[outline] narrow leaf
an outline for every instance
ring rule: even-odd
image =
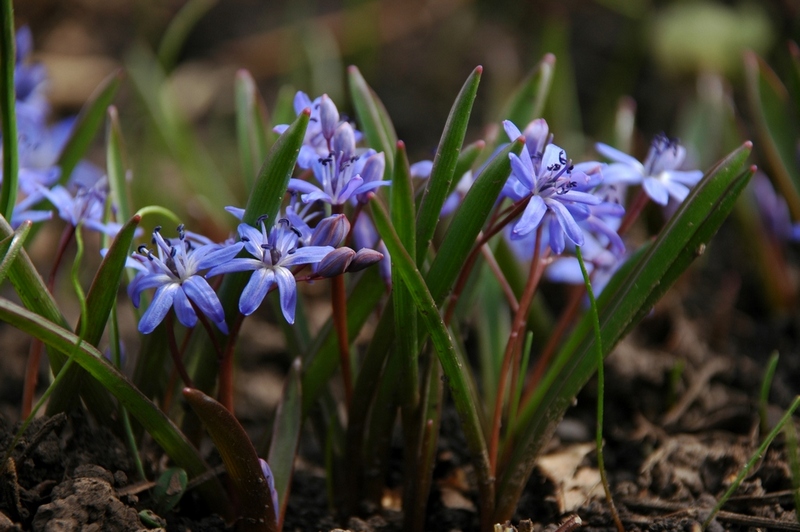
[[[218,0],[188,0],[171,20],[161,40],[158,51],[158,57],[163,69],[168,72],[172,69],[189,34],[203,16],[216,5]]]
[[[66,183],[75,167],[84,156],[88,148],[102,124],[108,108],[112,101],[119,87],[122,77],[122,71],[118,69],[107,77],[97,88],[83,107],[75,121],[71,134],[59,156],[58,165],[61,169],[60,183]]]
[[[3,256],[0,262],[0,283],[5,280],[11,266],[20,252],[32,226],[32,222],[25,220],[17,229],[12,236],[4,238],[0,245],[0,252]]]
[[[133,216],[126,171],[125,146],[117,110],[115,106],[109,106],[107,112],[106,139],[106,150],[107,170],[111,199],[116,211],[117,220],[130,220]]]
[[[495,204],[497,198],[511,171],[509,157],[510,153],[520,154],[524,144],[522,136],[495,155],[485,166],[476,179],[453,218],[443,238],[435,258],[426,275],[426,280],[435,302],[441,304],[455,281],[466,259]]]
[[[452,107],[444,128],[434,160],[430,178],[428,179],[417,217],[416,262],[421,265],[431,241],[440,217],[440,212],[450,190],[450,186],[464,140],[472,108],[482,73],[482,67],[478,66],[472,72],[465,82]]]
[[[267,149],[267,121],[265,115],[266,110],[258,92],[255,82],[249,72],[245,70],[239,70],[236,75],[235,88],[236,111],[237,142],[239,149],[240,161],[247,190],[251,190],[256,176],[256,170],[266,157]]]
[[[11,220],[17,193],[19,165],[18,138],[16,118],[16,99],[14,79],[16,51],[13,4],[12,0],[0,0],[0,7],[0,131],[2,131],[2,151],[3,155],[2,170],[2,185],[0,189],[0,214],[7,220]]]
[[[516,90],[511,97],[498,118],[500,120],[509,120],[520,127],[541,116],[552,82],[556,61],[556,57],[548,52],[534,68]]]
[[[115,303],[125,264],[136,230],[141,219],[140,215],[135,215],[125,224],[115,238],[100,265],[91,285],[86,299],[87,307],[91,310],[88,316],[81,318],[81,322],[87,318],[84,340],[95,347],[99,347],[99,343],[112,308]],[[80,331],[81,323],[77,325],[76,331]]]
[[[222,458],[237,496],[241,514],[237,522],[236,530],[266,532],[277,531],[276,510],[273,505],[267,481],[262,471],[257,454],[246,432],[233,415],[223,405],[196,389],[184,388],[183,393],[184,397],[205,426]]]
[[[386,153],[386,166],[384,176],[390,176],[393,172],[392,161],[388,154],[393,153],[394,145],[397,141],[396,134],[383,105],[369,86],[356,66],[349,66],[348,75],[351,98],[353,102],[359,125],[365,136],[368,145],[378,151]]]
[[[299,358],[294,361],[286,378],[282,399],[275,415],[272,438],[267,461],[270,465],[273,475],[279,503],[279,509],[278,530],[282,528],[289,496],[294,463],[303,423],[302,410],[301,375],[301,362]]]
[[[755,124],[758,137],[758,147],[765,155],[769,169],[777,187],[786,199],[794,219],[800,219],[800,171],[796,157],[796,142],[798,138],[798,128],[794,122],[788,92],[777,76],[764,61],[752,52],[747,52],[745,56],[746,93]]]

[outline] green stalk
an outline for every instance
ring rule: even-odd
[[[15,45],[14,14],[12,0],[3,0],[0,9],[0,76],[0,109],[2,134],[3,172],[2,187],[0,191],[0,212],[7,220],[11,219],[16,200],[18,180],[19,160],[15,102],[16,100],[14,81],[15,59]]]
[[[604,401],[604,361],[598,308],[587,270],[582,256],[581,247],[576,245],[576,254],[581,270],[590,303],[591,318],[595,339],[595,347],[597,358],[597,383],[598,388],[597,407],[597,417],[596,436],[595,440],[598,466],[605,495],[615,524],[619,532],[625,531],[615,506],[608,481],[604,462],[603,445]]]

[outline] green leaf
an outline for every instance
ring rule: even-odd
[[[268,128],[266,117],[266,108],[259,94],[254,80],[249,72],[245,70],[239,70],[236,75],[235,88],[237,141],[242,169],[247,190],[251,190],[256,176],[256,170],[266,157]]]
[[[99,343],[112,308],[115,303],[127,257],[137,228],[141,219],[140,215],[135,215],[125,224],[115,238],[102,261],[90,287],[86,300],[87,307],[91,310],[88,316],[84,340],[94,346],[99,348]],[[79,323],[75,331],[80,330],[81,324]]]
[[[392,272],[393,297],[396,345],[394,351],[394,356],[400,357],[399,367],[402,383],[400,388],[403,406],[410,409],[414,408],[418,400],[418,372],[417,349],[416,311],[404,281],[394,266]],[[391,186],[391,216],[392,222],[403,245],[413,260],[415,256],[415,208],[413,186],[411,180],[410,170],[404,143],[399,140],[395,158],[395,170]]]
[[[267,461],[270,465],[273,475],[279,503],[279,510],[278,529],[282,528],[290,491],[291,480],[293,473],[293,466],[297,451],[303,422],[302,410],[301,363],[299,358],[294,361],[286,378],[282,399],[275,416],[273,428],[273,434]]]
[[[485,141],[479,140],[464,147],[459,156],[458,160],[448,192],[448,196],[455,190],[461,177],[468,171],[471,169],[476,160],[480,157],[484,150],[486,145]]]
[[[278,139],[269,152],[260,170],[246,207],[242,222],[256,226],[259,216],[266,215],[270,223],[274,223],[287,189],[306,131],[310,115],[310,109],[306,109],[298,115],[296,119],[291,125]]]
[[[794,121],[788,92],[777,76],[764,61],[752,52],[747,52],[745,56],[745,85],[748,101],[755,123],[759,149],[765,156],[771,174],[777,187],[786,199],[794,219],[800,219],[800,171],[796,157],[796,144],[798,137],[798,128]]]
[[[509,153],[520,154],[524,143],[521,137],[496,154],[486,165],[475,181],[455,214],[443,238],[436,255],[426,275],[426,280],[435,302],[441,304],[455,281],[466,259],[495,204],[497,198],[511,171]]]
[[[5,238],[0,243],[0,252],[3,256],[0,262],[0,283],[5,280],[11,266],[20,252],[32,226],[32,222],[24,221],[12,235]]]
[[[240,516],[237,521],[237,530],[267,532],[277,531],[276,509],[272,505],[271,495],[256,452],[246,432],[233,415],[223,405],[196,389],[184,388],[183,395],[196,414],[201,419],[221,456],[238,499]]]
[[[604,356],[608,354],[617,343],[649,310],[699,254],[730,212],[736,199],[754,170],[741,171],[753,145],[748,142],[727,157],[699,182],[652,244],[635,260],[620,269],[598,299]],[[578,324],[570,338],[554,359],[551,366],[529,400],[520,409],[518,418],[513,421],[508,437],[514,441],[511,457],[498,485],[498,502],[494,518],[502,520],[502,516],[510,516],[538,455],[575,396],[596,370],[596,357],[591,353],[594,346],[590,316],[586,314]]]
[[[456,98],[446,122],[434,160],[430,178],[427,181],[424,193],[417,216],[416,261],[418,265],[422,264],[438,223],[442,207],[447,197],[464,140],[472,108],[482,73],[482,67],[478,66],[472,72],[465,82]]]
[[[393,264],[401,274],[416,305],[420,316],[429,334],[443,369],[450,392],[458,413],[478,480],[482,518],[482,523],[490,517],[494,496],[494,481],[491,474],[486,443],[476,404],[472,400],[465,372],[454,349],[452,340],[436,305],[434,298],[428,289],[414,261],[404,248],[385,211],[379,200],[375,199],[370,204],[372,218],[392,257]]]
[[[186,490],[188,481],[188,476],[185,470],[177,467],[171,467],[161,474],[153,490],[153,498],[156,503],[156,509],[159,514],[167,513],[176,506],[182,497]]]
[[[365,136],[368,145],[373,148],[386,154],[386,166],[384,176],[390,176],[393,172],[393,162],[389,156],[393,151],[397,138],[394,128],[384,106],[366,82],[356,66],[349,66],[348,70],[349,88],[359,125]]]
[[[511,97],[498,118],[500,120],[509,120],[522,129],[532,120],[542,116],[543,109],[551,86],[556,62],[556,57],[548,52],[534,68],[516,90]]]
[[[61,169],[60,181],[62,184],[66,183],[75,167],[84,156],[88,148],[102,124],[108,108],[112,101],[119,87],[122,77],[122,71],[118,69],[107,77],[97,88],[83,107],[75,121],[70,138],[67,141],[58,158],[58,165]]]
[[[125,146],[116,106],[109,106],[107,111],[106,142],[107,176],[108,176],[111,200],[116,210],[117,220],[129,220],[133,217],[126,171]]]
[[[11,220],[13,211],[16,201],[18,183],[19,161],[18,140],[16,114],[16,100],[14,80],[15,66],[15,38],[13,0],[1,0],[0,13],[0,129],[3,133],[2,138],[2,150],[4,155],[2,165],[3,178],[0,190],[0,214],[7,220]]]
[[[202,17],[216,5],[218,0],[188,0],[172,19],[164,33],[158,49],[158,57],[163,69],[168,72],[172,69],[187,38],[191,31]]]
[[[32,312],[0,297],[0,319],[52,347],[54,352],[67,353],[94,378],[90,382],[101,384],[123,404],[178,466],[183,468],[193,477],[205,474],[209,468],[197,451],[164,413],[130,384],[128,380],[111,365],[96,348],[80,340],[74,333]],[[215,475],[198,486],[205,499],[214,510],[226,514],[226,497],[221,484]]]

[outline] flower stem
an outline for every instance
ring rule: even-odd
[[[38,382],[39,367],[40,367],[43,344],[40,340],[34,339],[31,344],[27,361],[26,368],[22,404],[22,417],[25,418],[30,414],[33,404],[33,400]],[[62,233],[57,250],[53,266],[47,281],[47,288],[52,293],[54,288],[56,276],[64,257],[67,248],[75,234],[76,228],[70,224],[67,224]]]
[[[527,321],[528,312],[543,272],[542,263],[540,259],[540,247],[542,228],[541,224],[537,229],[534,247],[534,254],[531,262],[528,279],[517,311],[512,324],[511,331],[504,354],[499,375],[492,426],[489,444],[489,452],[490,468],[492,475],[496,473],[503,402],[506,384],[511,363],[515,358],[515,354],[523,338],[521,333]]]
[[[231,326],[226,345],[225,350],[220,360],[218,400],[229,412],[234,413],[233,374],[233,368],[234,352],[241,326],[244,320],[244,316],[240,311]]]
[[[347,297],[344,276],[340,275],[331,278],[331,288],[332,318],[337,337],[340,359],[341,370],[345,394],[345,403],[348,408],[351,403],[353,392],[352,375],[351,370],[349,344],[347,325]],[[334,205],[332,210],[333,214],[341,214],[343,210],[343,205]],[[351,226],[351,231],[354,224],[354,222]]]
[[[182,353],[178,347],[175,335],[174,326],[173,310],[170,310],[167,315],[166,320],[167,333],[170,353],[172,357],[175,366],[185,386],[188,387],[193,388],[193,383],[187,372],[182,360]]]

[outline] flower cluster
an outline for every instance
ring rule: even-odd
[[[12,214],[11,224],[16,227],[25,220],[36,222],[50,219],[53,213],[48,210],[37,210],[36,206],[48,199],[58,210],[59,216],[74,227],[83,222],[86,227],[112,235],[119,230],[120,225],[103,222],[104,207],[108,194],[108,186],[101,170],[87,161],[80,161],[69,176],[62,176],[57,161],[73,131],[75,122],[74,116],[50,126],[48,119],[50,108],[46,95],[48,80],[44,65],[32,62],[30,58],[33,48],[33,40],[29,27],[21,27],[16,36],[16,59],[14,76],[19,162],[17,201]]]

